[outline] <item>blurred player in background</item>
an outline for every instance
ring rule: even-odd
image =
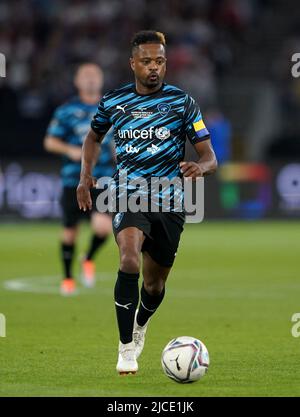
[[[215,154],[211,145],[209,133],[205,126],[199,107],[193,98],[177,87],[164,83],[166,67],[165,39],[163,33],[152,31],[141,31],[135,35],[132,41],[132,54],[130,62],[135,78],[135,83],[127,84],[104,95],[100,103],[83,146],[82,171],[77,193],[79,206],[84,210],[92,209],[90,190],[93,185],[92,178],[93,159],[99,144],[113,124],[118,164],[118,171],[114,177],[120,190],[119,174],[125,169],[129,179],[141,177],[149,183],[153,177],[166,177],[170,179],[186,177],[191,178],[201,177],[215,172],[217,165]],[[175,258],[185,220],[184,210],[179,211],[157,212],[153,211],[120,211],[114,214],[113,229],[120,254],[120,264],[115,289],[115,304],[120,337],[117,369],[118,373],[135,373],[138,369],[137,359],[143,350],[146,331],[151,317],[162,303],[165,293],[165,284]],[[186,138],[190,140],[199,156],[199,160],[195,162],[184,161],[184,153]],[[140,305],[138,284],[141,252],[143,252],[143,283],[140,294]],[[151,195],[153,202],[157,196],[159,195]],[[170,201],[170,193],[165,197]]]
[[[231,126],[230,122],[221,111],[217,108],[211,108],[205,115],[206,125],[209,131],[211,136],[211,140],[219,165],[223,164],[230,161],[232,157],[232,135]]]
[[[84,63],[79,66],[75,74],[74,81],[75,86],[78,91],[78,95],[56,109],[52,120],[48,128],[44,143],[45,149],[50,152],[62,155],[63,165],[61,172],[63,187],[61,201],[63,216],[63,229],[61,241],[61,254],[64,272],[64,276],[61,285],[61,295],[73,295],[76,291],[76,285],[72,268],[75,245],[78,233],[78,225],[80,220],[88,216],[79,210],[76,198],[76,189],[80,176],[82,145],[84,139],[89,129],[91,120],[97,109],[97,105],[99,101],[103,84],[103,74],[101,69],[98,65],[91,63]],[[100,213],[93,209],[90,216],[91,226],[93,233],[88,250],[81,261],[81,276],[83,284],[88,287],[92,287],[95,282],[95,265],[93,260],[96,252],[103,245],[111,231],[111,217],[107,214]],[[111,140],[112,136],[109,132],[102,143],[100,154],[95,154],[93,174],[96,179],[106,176],[112,176],[114,168],[113,146]],[[95,203],[99,190],[93,189],[93,206],[95,209]]]

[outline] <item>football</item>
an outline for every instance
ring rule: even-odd
[[[180,383],[188,383],[197,381],[205,375],[208,369],[209,363],[209,354],[207,349],[203,342],[193,337],[185,336],[179,337],[172,340],[167,344],[162,353],[161,362],[164,373],[170,378]]]

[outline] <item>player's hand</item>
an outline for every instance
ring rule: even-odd
[[[90,188],[92,188],[94,184],[94,181],[92,177],[87,177],[85,178],[80,180],[80,182],[77,188],[77,199],[80,210],[86,211],[87,210],[91,210],[92,208],[92,201],[90,192]]]
[[[181,172],[185,178],[186,177],[193,178],[202,177],[204,172],[203,171],[200,164],[196,162],[180,162],[180,164],[179,164]]]
[[[68,147],[67,156],[68,158],[75,162],[77,162],[81,160],[82,152],[82,148],[78,146],[76,146],[71,145]]]

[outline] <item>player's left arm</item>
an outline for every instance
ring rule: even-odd
[[[95,147],[95,150],[93,163],[93,167],[95,166],[99,159],[101,154],[101,146],[98,142],[98,146]]]
[[[214,173],[217,169],[217,161],[216,156],[211,143],[210,138],[197,143],[193,145],[199,156],[199,160],[196,162],[181,162],[180,165],[181,172],[182,172],[184,177],[196,178]]]
[[[199,156],[199,160],[196,162],[180,162],[180,168],[183,175],[185,177],[195,178],[204,176],[215,172],[217,168],[217,159],[211,143],[209,132],[204,123],[200,109],[198,105],[192,97],[188,95],[186,95],[184,106],[183,119],[183,125],[188,139],[195,149]]]

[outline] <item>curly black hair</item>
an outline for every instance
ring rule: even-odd
[[[156,31],[152,30],[145,30],[135,33],[131,41],[131,46],[133,50],[135,48],[142,44],[153,43],[161,44],[166,47],[165,35],[161,32]]]

